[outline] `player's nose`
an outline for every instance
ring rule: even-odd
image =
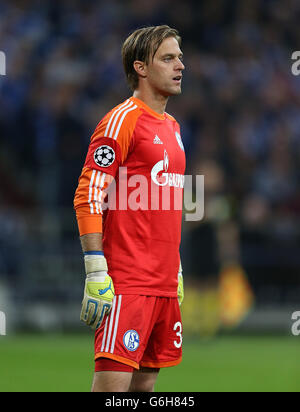
[[[183,63],[181,59],[180,61],[179,57],[176,62],[175,70],[179,70],[182,71],[186,68],[185,67]]]

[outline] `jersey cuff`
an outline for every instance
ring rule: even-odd
[[[92,233],[101,233],[103,232],[102,225],[102,215],[95,215],[91,216],[77,216],[77,220],[79,232],[81,236]]]

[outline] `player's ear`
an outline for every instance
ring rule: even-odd
[[[140,76],[144,78],[147,76],[147,67],[145,62],[139,61],[134,61],[133,65],[136,72],[137,72],[138,76]]]

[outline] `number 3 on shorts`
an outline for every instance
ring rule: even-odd
[[[174,340],[173,342],[175,347],[179,349],[182,345],[182,340],[183,342],[182,335],[182,325],[179,321],[175,323],[173,330],[176,331],[177,331],[176,334],[177,337],[178,335],[179,341]]]

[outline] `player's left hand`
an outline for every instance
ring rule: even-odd
[[[178,296],[179,305],[181,305],[184,299],[184,284],[183,282],[182,267],[180,262],[180,266],[178,274],[178,288],[177,292]]]

